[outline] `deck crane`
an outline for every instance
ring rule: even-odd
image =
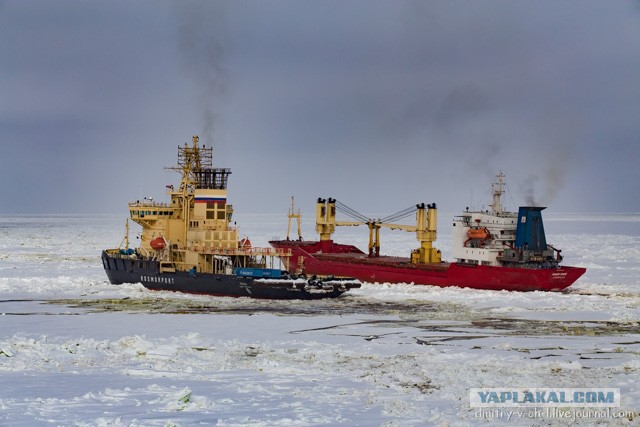
[[[318,198],[316,208],[316,230],[320,237],[321,242],[330,242],[336,226],[353,226],[366,225],[369,229],[369,257],[380,257],[380,227],[398,229],[410,232],[415,232],[420,247],[411,251],[411,261],[416,264],[429,263],[437,263],[441,261],[441,252],[432,245],[437,240],[437,208],[435,203],[427,205],[423,203],[410,207],[381,219],[371,219],[333,198],[324,199]],[[416,225],[398,224],[394,222],[412,215],[415,211]],[[336,211],[340,211],[356,221],[336,221]]]
[[[298,208],[297,214],[294,206],[294,195],[291,198],[291,206],[290,210],[288,214],[288,220],[286,240],[290,240],[290,236],[291,222],[292,219],[296,219],[297,223],[297,228],[298,240],[301,241],[303,240],[301,232],[301,212]]]

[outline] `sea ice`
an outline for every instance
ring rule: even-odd
[[[564,293],[514,293],[410,285],[366,284],[333,301],[265,301],[151,292],[137,284],[115,286],[108,284],[99,258],[100,250],[120,243],[124,220],[116,216],[38,216],[0,217],[0,374],[4,383],[0,393],[0,425],[189,425],[193,424],[250,425],[441,425],[476,424],[488,418],[469,406],[469,389],[480,387],[612,387],[621,389],[621,411],[639,418],[640,384],[640,215],[546,215],[548,240],[564,250],[565,264],[587,266],[588,272]],[[255,245],[262,245],[285,229],[281,216],[236,215],[238,223]],[[402,255],[416,242],[410,234],[383,234],[383,252]],[[367,245],[363,230],[350,229],[338,232],[335,240]],[[570,424],[569,419],[521,418],[519,424]],[[438,237],[445,259],[449,251],[446,229]],[[626,417],[589,421],[630,425]],[[490,418],[492,424],[513,424],[504,417]],[[302,232],[312,236],[309,225]]]

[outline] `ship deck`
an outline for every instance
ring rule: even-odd
[[[333,262],[342,262],[354,264],[362,264],[370,266],[403,268],[404,269],[429,270],[444,271],[449,268],[450,263],[446,262],[423,264],[413,264],[408,257],[400,257],[388,256],[370,257],[366,254],[350,253],[343,253],[321,254],[317,253],[312,256],[320,261]]]

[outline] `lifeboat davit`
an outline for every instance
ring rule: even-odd
[[[165,239],[161,236],[151,240],[150,245],[152,249],[157,250],[162,250],[166,247],[166,243]]]
[[[484,228],[472,228],[468,230],[467,234],[468,238],[473,239],[485,239],[489,238],[490,234],[487,228],[482,227]]]

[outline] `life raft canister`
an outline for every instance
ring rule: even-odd
[[[244,237],[239,243],[241,249],[245,249],[246,250],[251,249],[252,246],[250,241],[248,237]]]

